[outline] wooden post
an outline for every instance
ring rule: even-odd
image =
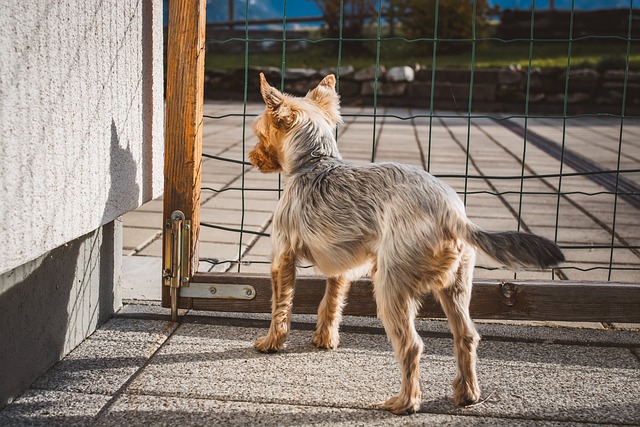
[[[169,218],[174,210],[183,211],[186,220],[191,220],[190,265],[190,275],[197,271],[199,255],[198,253],[201,174],[202,158],[202,134],[205,46],[206,18],[206,0],[171,0],[169,4],[169,20],[168,27],[165,116],[164,219]],[[170,304],[169,288],[163,285],[163,306]],[[163,239],[167,238],[166,231]]]

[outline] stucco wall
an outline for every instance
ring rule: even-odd
[[[123,0],[100,2],[81,0],[36,1],[28,2],[14,0],[0,3],[0,273],[7,271],[98,228],[162,193],[163,143],[162,2],[158,0]]]

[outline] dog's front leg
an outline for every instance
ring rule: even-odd
[[[350,285],[349,280],[343,275],[340,276],[327,278],[326,291],[318,310],[318,315],[317,326],[313,336],[313,343],[316,347],[324,349],[336,349],[339,343],[339,326],[342,315],[342,311]]]
[[[258,339],[253,346],[258,350],[265,353],[272,352],[276,352],[283,348],[289,333],[291,318],[291,313],[296,273],[296,260],[294,254],[290,252],[286,252],[276,256],[272,260],[271,272],[272,278],[272,318],[270,327],[267,335]]]

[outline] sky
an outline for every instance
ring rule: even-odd
[[[250,19],[259,19],[278,18],[282,16],[285,2],[287,17],[320,16],[321,14],[313,0],[248,0],[248,14]],[[629,8],[631,0],[573,0],[576,10],[592,10],[614,8]],[[489,0],[490,5],[496,5],[503,9],[530,9],[532,1],[534,1],[536,10],[549,9],[549,0]],[[207,0],[207,22],[213,22],[228,21],[228,0]],[[246,0],[234,0],[235,19],[244,19],[247,8]],[[571,9],[572,0],[555,0],[555,9]],[[640,0],[634,0],[633,9],[640,8]],[[165,0],[165,25],[167,22],[167,1]]]
[[[283,6],[286,1],[286,11],[288,17],[317,16],[321,15],[313,0],[249,0],[249,17],[256,19],[274,17],[281,17],[283,10]],[[629,8],[630,0],[574,0],[575,10],[592,10],[614,8]],[[218,20],[227,20],[227,8],[228,0],[207,0],[208,7],[207,12]],[[490,5],[496,5],[503,9],[531,9],[531,0],[489,0]],[[246,7],[246,0],[235,0],[235,14],[237,18],[244,18]],[[555,9],[571,9],[572,0],[555,0]],[[549,9],[549,0],[534,0],[536,10]],[[635,0],[634,10],[640,2]]]

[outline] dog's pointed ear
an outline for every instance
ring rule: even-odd
[[[319,86],[322,86],[327,88],[335,92],[336,78],[334,74],[328,74],[319,84]]]
[[[306,96],[313,101],[324,110],[334,125],[341,123],[342,121],[339,111],[340,107],[340,99],[335,89],[336,79],[333,74],[329,74],[319,83],[317,87],[310,91]]]
[[[278,109],[282,103],[284,99],[283,94],[275,88],[269,85],[263,73],[260,73],[260,90],[264,101],[267,106],[270,110],[274,111]]]
[[[335,97],[336,93],[335,91],[336,79],[333,74],[329,74],[319,83],[317,87],[309,92],[307,96],[315,100],[319,100],[324,98],[328,96]]]

